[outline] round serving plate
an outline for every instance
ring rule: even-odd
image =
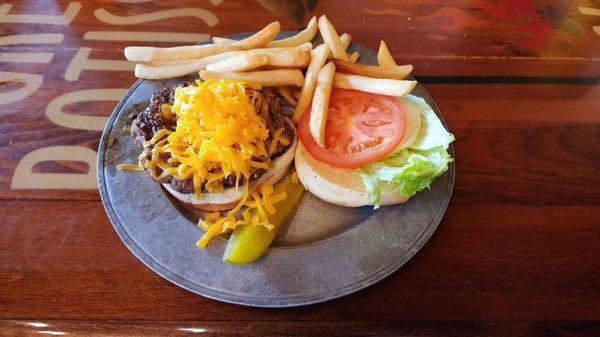
[[[246,265],[232,265],[221,261],[226,242],[214,239],[207,249],[197,249],[196,242],[203,232],[195,225],[201,213],[187,209],[169,197],[160,185],[152,181],[142,173],[122,172],[115,168],[118,163],[136,163],[141,149],[135,146],[127,130],[134,113],[146,107],[154,91],[197,78],[197,75],[158,81],[138,80],[123,97],[108,120],[100,142],[98,156],[98,181],[101,198],[113,226],[124,243],[144,264],[164,278],[194,293],[221,301],[243,305],[262,307],[290,307],[322,302],[350,294],[377,282],[394,272],[409,260],[428,240],[441,220],[448,204],[454,186],[454,164],[450,165],[449,170],[435,180],[430,189],[418,193],[403,204],[382,207],[374,211],[372,207],[344,208],[326,203],[306,192],[293,221],[285,228],[280,229],[278,237],[269,251],[254,263]],[[360,63],[376,64],[376,53],[353,42],[349,49],[360,53]],[[419,83],[411,94],[424,98],[443,122],[443,118],[432,99]],[[246,33],[231,36],[238,40],[250,34]],[[297,32],[285,31],[280,37],[289,36]],[[452,147],[448,151],[454,155]]]

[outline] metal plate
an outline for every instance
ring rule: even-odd
[[[405,263],[425,244],[440,222],[448,204],[454,184],[454,165],[443,175],[437,178],[429,190],[420,192],[404,204],[382,207],[375,211],[368,207],[353,209],[330,205],[307,193],[294,219],[266,254],[253,264],[241,266],[228,265],[221,260],[226,241],[215,239],[206,250],[197,249],[195,243],[202,233],[195,223],[199,214],[186,209],[172,200],[162,188],[143,174],[117,171],[116,164],[135,161],[140,151],[123,128],[130,123],[130,113],[147,105],[154,91],[193,78],[189,77],[157,81],[138,80],[127,92],[110,117],[103,133],[99,148],[98,169],[98,183],[103,204],[116,231],[127,247],[147,266],[166,279],[190,291],[220,301],[258,307],[290,307],[322,302],[350,294],[375,283],[391,274]],[[376,64],[376,53],[355,43],[349,49],[360,51],[361,63]],[[418,85],[412,93],[425,99],[443,121],[435,104],[422,86]],[[232,38],[241,38],[249,34],[239,34]],[[295,32],[282,32],[285,37]],[[454,156],[452,147],[448,150]]]

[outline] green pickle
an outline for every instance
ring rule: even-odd
[[[258,259],[268,248],[276,236],[277,229],[291,221],[302,199],[304,188],[301,183],[293,183],[292,176],[295,171],[292,168],[279,182],[274,185],[274,194],[284,191],[288,194],[286,199],[274,205],[276,213],[270,217],[270,221],[275,227],[272,231],[263,226],[251,225],[245,225],[237,227],[230,236],[223,257],[223,261],[234,264],[245,264],[250,263]]]

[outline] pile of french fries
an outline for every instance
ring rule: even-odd
[[[366,65],[356,63],[360,56],[358,52],[348,54],[346,50],[350,44],[351,36],[345,33],[340,36],[325,15],[318,18],[313,17],[304,30],[289,38],[274,40],[281,28],[279,21],[271,23],[255,34],[241,40],[235,40],[219,37],[213,37],[213,44],[181,46],[168,48],[144,47],[133,46],[125,48],[125,56],[129,61],[136,62],[135,74],[137,78],[152,79],[164,79],[198,73],[201,79],[233,79],[257,83],[263,86],[275,87],[285,99],[296,105],[293,122],[297,123],[302,114],[311,106],[310,130],[317,142],[324,146],[324,133],[330,95],[332,88],[350,89],[391,96],[405,96],[416,86],[416,81],[402,80],[412,72],[412,65],[397,66],[384,41],[381,41],[378,53],[378,66]],[[311,42],[318,31],[325,42],[314,48]]]

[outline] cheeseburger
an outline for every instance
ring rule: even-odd
[[[135,117],[131,126],[131,134],[135,141],[143,150],[139,158],[139,166],[145,170],[150,178],[160,183],[173,196],[188,206],[205,211],[217,211],[230,210],[244,202],[252,192],[260,188],[262,184],[272,185],[284,176],[293,160],[296,144],[296,130],[284,112],[292,109],[286,100],[270,89],[246,82],[231,80],[208,80],[164,89],[154,94],[148,107]]]

